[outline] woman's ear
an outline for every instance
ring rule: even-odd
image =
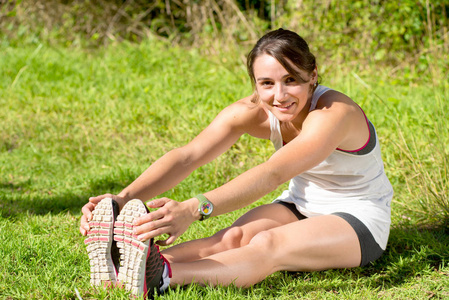
[[[316,66],[315,69],[311,72],[310,83],[309,90],[312,94],[314,92],[318,85],[318,74]]]
[[[311,76],[311,85],[314,86],[316,85],[318,80],[318,76],[317,67],[314,67],[316,68],[312,71]]]

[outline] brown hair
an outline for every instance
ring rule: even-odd
[[[264,54],[268,54],[277,60],[286,70],[293,77],[300,82],[306,82],[307,80],[301,77],[300,73],[293,68],[292,64],[299,69],[305,71],[309,74],[313,72],[316,67],[316,60],[314,55],[310,51],[307,42],[295,32],[281,28],[279,29],[268,33],[258,40],[258,41],[254,47],[249,53],[247,57],[247,71],[252,81],[253,87],[255,84],[255,78],[253,69],[256,58]]]

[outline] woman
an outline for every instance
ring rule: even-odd
[[[137,179],[116,196],[109,194],[91,198],[82,210],[80,233],[102,236],[92,228],[99,224],[92,221],[92,213],[99,202],[106,208],[102,214],[112,216],[112,205],[116,202],[122,211],[114,226],[113,221],[102,224],[110,230],[103,233],[103,245],[99,247],[101,238],[87,240],[89,254],[94,257],[99,248],[106,248],[108,256],[101,263],[110,265],[115,262],[111,228],[115,226],[115,238],[123,255],[118,279],[136,294],[164,290],[168,284],[174,286],[194,282],[199,284],[249,286],[259,282],[276,271],[309,271],[362,266],[378,258],[386,248],[390,223],[390,206],[393,190],[384,172],[376,132],[360,107],[344,94],[319,85],[315,58],[305,41],[294,32],[280,29],[262,36],[248,56],[247,68],[255,88],[254,94],[238,101],[225,108],[210,125],[187,145],[169,152],[154,163]],[[154,200],[146,205],[157,210],[147,214],[143,205],[133,199],[150,199],[174,187],[194,170],[212,160],[227,150],[245,133],[261,139],[271,139],[277,151],[267,161],[247,171],[220,187],[182,202],[164,198]],[[186,242],[164,250],[161,256],[153,243],[153,238],[166,233],[169,237],[164,241],[157,241],[162,245],[172,244],[194,221],[214,216],[226,213],[249,205],[275,189],[290,179],[288,190],[272,203],[254,208],[240,218],[231,226],[208,238]],[[149,249],[138,255],[144,261],[133,266],[127,254],[142,248]],[[133,280],[128,274],[130,270],[147,276],[147,280]],[[115,280],[112,270],[106,275],[98,275],[106,280]],[[91,258],[91,265],[99,264],[97,258]],[[92,270],[92,276],[96,277],[100,271]]]

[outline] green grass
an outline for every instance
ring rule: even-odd
[[[89,283],[89,265],[82,237],[78,233],[80,210],[89,196],[110,192],[117,193],[139,175],[152,162],[168,150],[185,144],[210,122],[222,108],[252,91],[243,64],[236,59],[221,60],[217,58],[206,59],[195,51],[171,48],[154,39],[138,45],[124,44],[93,51],[42,46],[15,48],[2,45],[0,64],[0,239],[0,299],[77,299],[76,291],[85,299],[119,299],[129,297],[124,291],[93,290]],[[381,140],[386,170],[395,190],[391,236],[386,253],[378,261],[364,268],[306,273],[278,272],[250,289],[201,287],[193,285],[170,291],[162,299],[378,299],[441,299],[449,297],[449,243],[447,215],[449,134],[448,115],[449,85],[443,78],[425,78],[418,84],[381,73],[375,68],[348,70],[336,68],[327,61],[323,84],[347,93],[362,106],[375,125]],[[231,150],[210,164],[199,169],[177,187],[163,194],[178,201],[216,187],[269,157],[273,150],[271,143],[244,136]],[[179,242],[209,235],[233,222],[248,208],[202,223],[196,223],[180,238]],[[267,203],[275,196],[275,191],[254,204]]]

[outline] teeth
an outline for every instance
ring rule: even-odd
[[[287,108],[291,106],[292,105],[294,104],[292,103],[289,104],[284,106],[279,106],[279,105],[276,107],[283,108]]]

